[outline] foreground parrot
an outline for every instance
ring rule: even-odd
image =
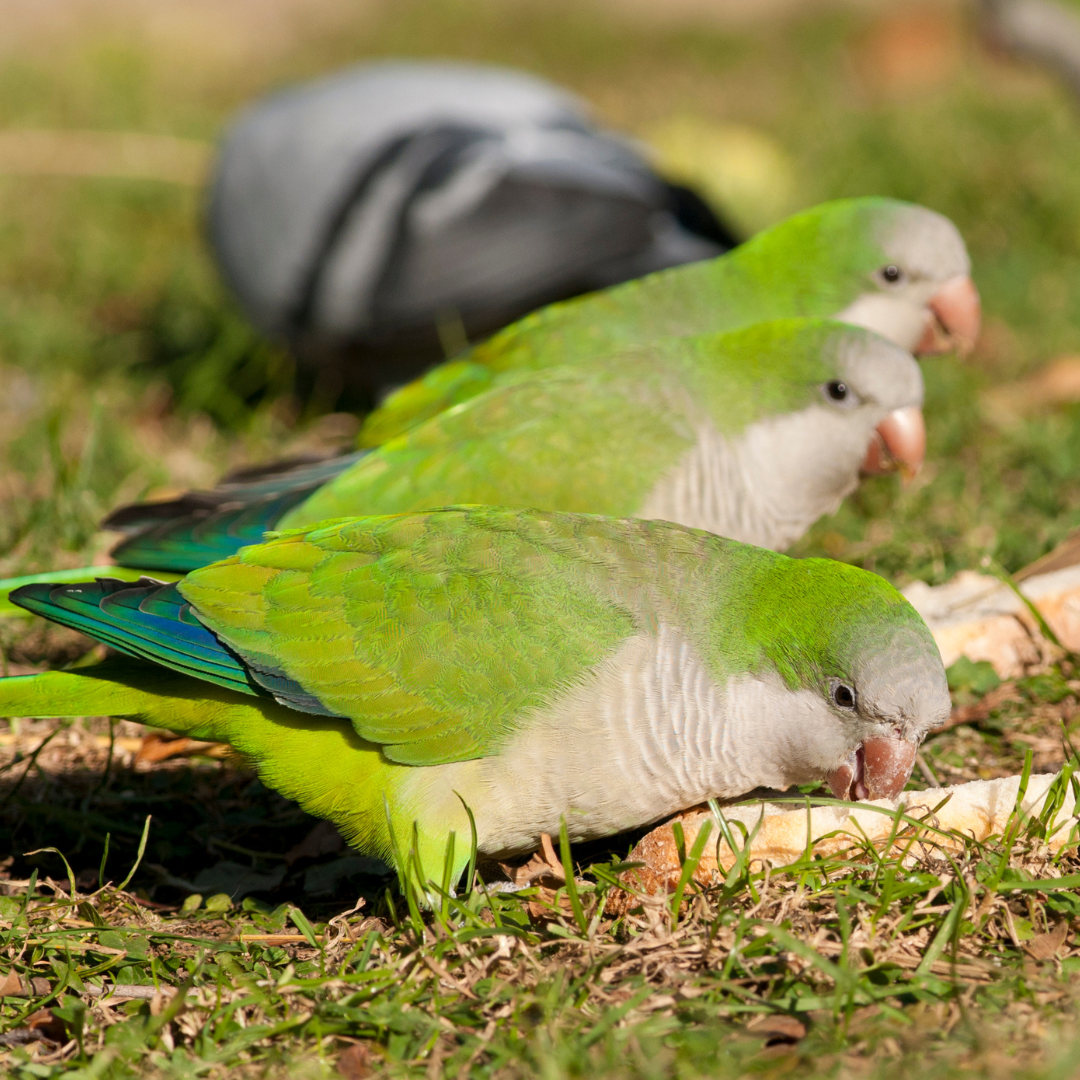
[[[919,365],[902,349],[866,330],[824,320],[791,319],[759,324],[729,333],[670,340],[586,365],[500,376],[490,390],[387,442],[283,515],[274,501],[194,515],[187,500],[152,506],[113,555],[125,565],[154,570],[188,571],[226,557],[272,528],[299,528],[332,518],[418,511],[451,504],[477,503],[664,519],[773,549],[788,547],[857,485],[861,466],[877,471],[897,462],[914,471],[926,447],[921,413],[922,381]]]
[[[0,679],[0,716],[112,714],[231,744],[250,759],[265,783],[336,824],[355,847],[390,861],[410,846],[414,823],[424,880],[440,876],[449,833],[456,833],[451,880],[457,881],[468,857],[471,808],[482,855],[504,856],[531,850],[564,819],[571,839],[584,840],[643,826],[706,799],[826,780],[839,798],[892,798],[905,786],[921,738],[949,715],[950,700],[942,662],[930,632],[909,603],[879,576],[830,560],[798,560],[664,522],[481,507],[453,507],[425,514],[353,519],[280,535],[173,583],[101,581],[24,587],[12,596],[20,606],[91,635],[138,660],[112,660],[92,668]]]

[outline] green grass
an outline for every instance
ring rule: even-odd
[[[947,1077],[997,1058],[1015,1076],[1071,1075],[1080,1054],[1067,1032],[1080,953],[1068,925],[1080,912],[1076,893],[1055,888],[1054,879],[1078,880],[1075,849],[1048,860],[1038,840],[1039,822],[1011,819],[1005,842],[978,844],[952,834],[952,850],[924,847],[918,860],[883,858],[870,847],[839,858],[807,858],[771,874],[738,868],[709,887],[692,882],[682,897],[643,899],[619,889],[620,861],[593,861],[577,883],[499,896],[479,885],[455,898],[446,892],[425,917],[413,893],[360,903],[324,921],[310,921],[297,907],[249,900],[232,909],[226,896],[186,903],[182,912],[158,913],[112,886],[83,897],[72,883],[33,876],[0,902],[0,944],[28,996],[3,999],[4,1026],[11,1032],[42,1031],[51,1036],[54,1062],[16,1046],[6,1056],[12,1077],[330,1075],[336,1061],[346,1075],[455,1075],[739,1076],[751,1073],[821,1076],[868,1067],[903,1075],[916,1066]],[[564,841],[564,866],[574,870]]]
[[[507,896],[471,892],[421,918],[368,864],[309,837],[314,823],[233,761],[195,755],[145,766],[132,760],[141,730],[99,719],[0,725],[0,976],[29,977],[32,996],[0,998],[0,1032],[24,1031],[33,1016],[55,1040],[0,1046],[0,1069],[15,1077],[420,1075],[675,1077],[924,1075],[1064,1078],[1077,1072],[1078,891],[1000,886],[1080,872],[1074,849],[1047,863],[1034,838],[974,845],[903,868],[868,851],[686,890],[679,911],[660,901],[618,911],[612,877],[633,838],[578,850],[578,889]],[[356,7],[315,0],[291,23],[267,3],[240,34],[145,31],[137,11],[0,45],[0,127],[134,131],[210,141],[244,100],[286,82],[375,55],[451,56],[523,66],[586,95],[609,124],[636,133],[678,116],[748,125],[772,139],[790,163],[791,210],[834,196],[880,192],[921,201],[952,216],[968,239],[986,311],[986,334],[973,359],[926,361],[929,464],[909,490],[888,477],[867,483],[797,549],[856,561],[896,580],[942,580],[989,557],[1017,571],[1080,524],[1080,412],[1068,403],[1005,422],[986,407],[986,394],[1077,348],[1080,319],[1080,112],[1052,78],[985,53],[964,13],[925,16],[945,44],[940,72],[926,81],[881,78],[873,9],[820,10],[750,25],[634,20],[605,5],[414,0]],[[227,466],[348,439],[348,420],[316,416],[311,377],[248,327],[216,278],[202,243],[198,193],[155,181],[0,176],[0,573],[100,563],[108,546],[94,526],[107,509],[145,494],[208,484]],[[929,740],[923,758],[944,784],[1021,771],[1029,751],[1039,772],[1062,766],[1062,728],[1077,742],[1080,683],[1066,666],[995,688],[982,671],[953,670],[956,705],[995,695],[974,720]],[[33,622],[0,619],[0,654],[9,672],[63,665],[86,654],[86,639]],[[1054,959],[1036,959],[1032,944],[1066,926]],[[110,987],[135,985],[158,997],[102,1000]],[[224,882],[243,880],[237,906],[219,896]],[[250,937],[289,934],[279,945]]]

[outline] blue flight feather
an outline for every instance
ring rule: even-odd
[[[238,655],[201,622],[174,582],[164,584],[146,576],[135,583],[109,578],[70,584],[32,583],[15,590],[10,596],[11,603],[85,633],[130,656],[156,662],[177,671],[245,694],[269,693],[280,703],[309,714],[338,716],[284,672]]]

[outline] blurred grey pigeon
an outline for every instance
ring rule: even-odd
[[[1064,4],[1049,0],[983,0],[980,4],[981,26],[985,38],[993,46],[1034,62],[1062,77],[1075,95],[1080,93],[1080,12],[1075,4]]]
[[[661,180],[632,142],[595,127],[583,102],[543,80],[511,70],[446,63],[384,62],[367,64],[270,96],[245,110],[224,137],[209,196],[210,241],[225,278],[253,322],[265,333],[288,343],[303,361],[340,367],[345,381],[370,389],[404,382],[449,353],[547,303],[628,280],[661,268],[716,256],[737,242],[696,193]]]

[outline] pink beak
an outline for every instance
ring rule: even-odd
[[[970,276],[962,275],[947,280],[929,302],[930,315],[923,336],[914,350],[917,355],[954,351],[965,356],[974,347],[979,335],[981,324],[981,304],[979,294]]]
[[[893,411],[878,425],[861,468],[863,474],[879,474],[899,470],[906,483],[914,477],[923,463],[926,447],[926,429],[921,409],[916,405]]]
[[[832,771],[827,778],[833,797],[855,801],[869,799],[895,799],[904,788],[912,772],[917,752],[917,744],[898,737],[870,737],[857,749],[851,759]]]

